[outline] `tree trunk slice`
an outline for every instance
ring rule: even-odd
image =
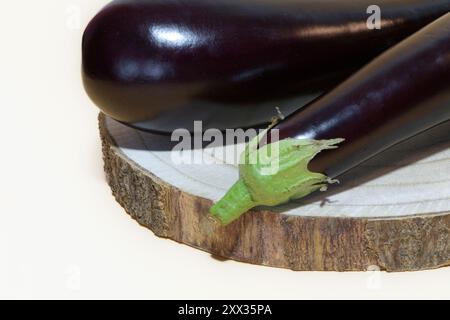
[[[392,272],[431,269],[450,265],[450,125],[446,124],[408,142],[400,145],[354,170],[344,177],[341,186],[326,193],[317,194],[301,202],[273,209],[263,208],[250,212],[234,223],[226,227],[218,226],[209,216],[209,207],[221,197],[237,177],[237,167],[219,162],[213,165],[175,165],[168,160],[170,151],[159,151],[161,137],[131,129],[101,114],[99,120],[106,176],[114,196],[130,216],[159,236],[177,241],[221,257],[254,264],[306,271],[358,271],[378,269]]]

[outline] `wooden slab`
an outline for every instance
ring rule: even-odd
[[[211,160],[211,165],[173,164],[167,138],[134,130],[100,114],[99,120],[107,180],[117,200],[133,218],[159,236],[172,239],[221,257],[255,264],[299,270],[334,271],[354,271],[378,268],[389,271],[409,271],[435,268],[450,265],[450,124],[445,124],[393,148],[382,155],[362,165],[341,178],[341,185],[324,193],[318,193],[299,202],[273,209],[260,208],[247,214],[241,219],[227,227],[218,226],[209,218],[208,211],[212,203],[218,200],[237,179],[238,173],[236,165],[226,159],[217,158],[214,150],[199,151]]]

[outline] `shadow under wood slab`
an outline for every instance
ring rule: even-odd
[[[116,199],[133,218],[159,236],[171,239],[208,252],[216,256],[254,264],[298,270],[333,271],[361,271],[373,266],[389,271],[410,271],[435,268],[450,265],[450,141],[448,127],[434,130],[433,144],[419,138],[413,143],[403,144],[390,151],[388,166],[379,158],[363,165],[345,177],[345,186],[330,191],[330,199],[325,198],[328,194],[272,210],[262,208],[247,214],[241,219],[226,227],[217,226],[209,217],[208,211],[212,203],[219,198],[238,176],[236,166],[218,162],[210,166],[182,165],[176,166],[169,161],[168,151],[154,151],[151,145],[159,145],[162,138],[131,129],[100,114],[99,120],[107,180]],[[363,169],[380,168],[383,173],[377,176],[378,169],[367,176],[360,177]],[[413,146],[414,155],[408,150],[408,146]],[[407,155],[397,158],[394,153]],[[396,203],[392,203],[392,199],[401,199]]]

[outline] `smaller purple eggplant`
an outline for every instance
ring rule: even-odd
[[[292,115],[275,127],[281,140],[258,148],[258,140],[248,145],[240,169],[240,179],[236,184],[211,210],[212,214],[224,224],[232,222],[248,210],[258,205],[275,206],[291,200],[300,198],[320,189],[324,190],[333,179],[392,146],[431,128],[450,119],[450,12],[386,52],[380,56],[329,93]],[[263,170],[267,165],[258,161],[254,164],[245,160],[253,156],[257,158],[269,152],[272,166],[275,162],[279,170],[273,175],[263,175]],[[270,149],[276,146],[279,152],[270,154]]]

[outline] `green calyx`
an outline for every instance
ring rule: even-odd
[[[308,164],[317,154],[324,150],[335,149],[344,139],[321,140],[301,139],[287,139],[257,148],[261,135],[248,144],[241,157],[239,168],[240,178],[220,201],[215,204],[210,210],[213,217],[225,225],[233,222],[253,207],[260,206],[275,206],[304,197],[318,190],[326,190],[328,184],[334,182],[325,175],[309,171]]]

